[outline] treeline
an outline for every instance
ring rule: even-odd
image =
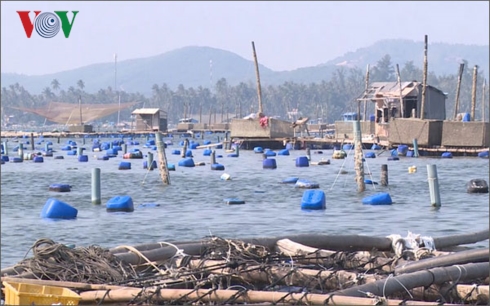
[[[18,122],[28,122],[33,120],[41,124],[45,119],[37,115],[11,108],[11,107],[42,108],[52,101],[71,103],[78,103],[80,97],[83,103],[96,104],[111,104],[118,103],[139,102],[133,109],[122,110],[120,114],[121,121],[128,120],[134,108],[159,108],[167,112],[170,124],[175,123],[181,118],[199,114],[207,115],[213,113],[221,122],[226,118],[225,114],[231,114],[235,117],[242,117],[258,110],[258,100],[256,84],[252,82],[232,86],[223,78],[218,80],[213,88],[187,88],[181,84],[173,91],[165,83],[152,85],[152,94],[149,98],[139,93],[117,92],[110,87],[102,89],[95,93],[89,93],[84,90],[83,79],[65,89],[56,78],[39,94],[30,94],[19,83],[2,88],[1,103],[2,121],[9,115],[14,115]],[[357,99],[363,94],[365,86],[365,70],[341,67],[336,70],[331,79],[315,83],[305,84],[286,82],[278,86],[262,86],[262,101],[266,115],[276,116],[289,121],[287,112],[297,109],[302,115],[313,119],[322,118],[324,122],[331,123],[342,118],[343,113],[357,110]],[[433,73],[428,74],[428,84],[440,89],[447,94],[446,112],[448,119],[453,117],[458,67],[455,67],[455,74],[438,76]],[[370,82],[396,81],[396,75],[394,66],[389,55],[385,55],[370,70]],[[459,112],[470,112],[471,102],[473,68],[466,64],[462,80]],[[410,61],[404,64],[400,71],[402,81],[422,80],[423,71]],[[476,118],[481,118],[481,103],[483,96],[482,88],[483,80],[481,76],[478,80]],[[105,121],[117,121],[117,113],[101,119]],[[369,102],[368,107],[369,114],[374,112],[374,106]],[[488,101],[488,85],[485,96]],[[479,71],[479,76],[484,75],[483,71]]]

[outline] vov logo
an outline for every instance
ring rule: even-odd
[[[73,16],[70,22],[67,15],[68,11],[40,12],[42,11],[33,11],[35,14],[33,21],[29,16],[30,11],[17,11],[21,21],[26,34],[27,38],[30,38],[32,34],[34,27],[39,36],[46,38],[52,38],[56,36],[61,28],[63,31],[65,37],[68,38],[70,35],[75,19],[75,18],[79,11],[72,11]]]

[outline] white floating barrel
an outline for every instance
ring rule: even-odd
[[[77,217],[78,210],[75,208],[63,202],[53,198],[49,198],[46,202],[40,214],[41,218],[62,219],[73,219]]]
[[[315,182],[310,181],[305,179],[298,179],[295,184],[295,187],[298,188],[312,189],[316,189],[319,188],[319,184]]]
[[[226,173],[225,173],[221,175],[220,179],[223,180],[231,180],[231,175],[230,175]]]
[[[277,167],[276,160],[272,158],[268,159],[264,159],[263,162],[263,169],[276,169]]]
[[[319,190],[307,190],[305,191],[304,191],[301,203],[301,209],[312,210],[319,210],[326,209],[326,201],[325,194],[323,191]]]
[[[296,167],[309,167],[309,161],[307,156],[300,156],[296,158]]]
[[[366,197],[362,199],[362,203],[366,205],[390,205],[392,204],[392,200],[389,194],[390,193],[379,193]]]
[[[106,211],[109,212],[132,212],[134,211],[134,207],[132,199],[130,196],[118,196],[111,198],[106,204]]]

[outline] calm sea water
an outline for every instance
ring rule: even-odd
[[[322,150],[324,154],[314,154],[319,150],[312,150],[312,162],[328,157],[332,164],[299,168],[295,167],[295,157],[305,155],[305,150],[290,151],[291,156],[276,156],[277,170],[262,169],[262,155],[241,149],[239,158],[227,157],[228,153],[218,148],[217,153],[224,156],[216,160],[225,166],[225,171],[212,171],[209,166],[210,156],[203,156],[203,150],[194,150],[194,162],[204,161],[208,165],[191,168],[179,167],[170,173],[171,186],[162,185],[158,170],[150,171],[143,169],[143,159],[123,160],[131,162],[132,170],[117,170],[123,154],[106,161],[96,160],[104,152],[86,152],[89,162],[78,162],[77,156],[67,156],[66,151],[57,150],[67,142],[63,138],[60,145],[53,139],[55,155],[64,155],[64,161],[45,156],[44,163],[27,162],[1,164],[1,267],[5,268],[21,261],[35,241],[40,238],[50,238],[56,242],[84,246],[96,244],[105,247],[166,241],[170,242],[196,240],[212,234],[227,238],[267,237],[308,233],[339,234],[356,234],[382,237],[392,234],[407,235],[408,231],[425,236],[437,237],[483,230],[489,227],[489,194],[466,194],[466,184],[470,179],[481,178],[489,181],[489,160],[475,157],[458,157],[447,159],[423,157],[419,158],[400,157],[400,161],[388,161],[389,152],[385,152],[376,158],[366,160],[365,171],[373,174],[365,177],[379,182],[382,163],[389,166],[389,187],[367,186],[367,190],[360,195],[356,190],[353,152],[344,160],[331,159],[332,150]],[[327,209],[323,211],[301,211],[300,204],[304,190],[279,182],[288,177],[300,177],[319,183],[327,198]],[[78,208],[78,219],[54,221],[40,218],[40,212],[47,199],[51,196]],[[442,206],[438,209],[431,208],[426,167],[429,163],[437,165]],[[119,195],[131,195],[136,209],[131,213],[107,213],[104,205],[110,198]],[[102,205],[91,205],[91,172],[93,168],[101,168],[102,192]],[[391,206],[362,205],[361,198],[378,192],[389,192],[394,202]],[[55,183],[71,184],[73,191],[66,193],[49,192],[48,186]],[[179,149],[179,138],[174,138],[174,144],[166,149],[168,162],[177,164],[181,157],[170,153],[174,149]],[[247,202],[243,205],[226,205],[223,199],[237,196]],[[145,154],[151,150],[143,147],[147,139],[139,138],[139,146],[128,146],[128,150],[139,147]],[[138,208],[142,203],[157,203],[159,207]],[[219,180],[223,173],[231,174],[232,179],[228,181]],[[415,174],[408,173],[408,166],[417,166],[418,170]],[[14,156],[13,143],[9,142],[10,156]],[[488,247],[488,240],[474,247]],[[341,168],[347,170],[348,174],[338,174]],[[87,140],[87,151],[91,149],[91,140]],[[40,150],[44,148],[44,144],[36,147]],[[215,142],[217,138],[205,138]],[[81,139],[73,139],[81,145]]]

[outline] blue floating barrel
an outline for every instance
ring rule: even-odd
[[[260,154],[264,153],[264,151],[262,147],[254,147],[254,149],[253,149],[255,153],[260,153]]]
[[[224,165],[217,163],[211,165],[211,170],[225,170],[225,169]]]
[[[451,158],[453,157],[451,152],[445,152],[443,153],[442,153],[441,157],[444,158]]]
[[[52,145],[54,144],[50,141],[46,142],[46,145]]]
[[[284,184],[295,184],[298,180],[300,178],[296,177],[289,177],[285,179],[281,182]]]
[[[283,149],[277,152],[279,153],[276,154],[284,156],[288,156],[290,155],[289,150],[290,149]]]
[[[102,150],[106,150],[110,149],[110,144],[106,142],[105,142],[103,143],[102,143],[100,147],[101,149]]]
[[[88,155],[79,155],[78,157],[78,161],[81,162],[88,162]]]
[[[406,157],[413,157],[414,155],[414,151],[410,150],[408,152],[407,150]]]
[[[157,164],[156,160],[153,160],[151,165],[151,169],[150,170],[156,169],[157,168]],[[147,161],[143,161],[143,169],[147,169],[148,167],[148,163]]]
[[[44,161],[44,160],[42,156],[35,156],[33,159],[34,162],[37,163],[43,163]]]
[[[64,159],[64,157],[62,156],[55,156],[54,159]]]
[[[309,167],[309,161],[307,156],[300,156],[296,158],[296,167]]]
[[[269,149],[265,151],[264,154],[268,157],[276,156],[277,154],[273,151]]]
[[[175,164],[171,163],[167,163],[167,169],[170,171],[175,171],[176,169]]]
[[[395,156],[391,156],[387,158],[387,160],[392,161],[398,161],[399,159],[399,157]]]
[[[180,155],[181,154],[180,150],[176,149],[172,150],[171,154],[176,155]]]
[[[69,151],[73,149],[72,148],[70,145],[66,145],[66,146],[61,147],[61,150],[65,151]]]
[[[114,157],[118,155],[118,150],[114,148],[110,149],[110,148],[106,150],[106,155],[110,157]]]
[[[210,140],[204,140],[203,143],[204,145],[208,145],[212,143],[211,142]]]
[[[231,153],[233,154],[228,154],[227,157],[231,157],[235,158],[239,157],[239,155],[235,153]]]
[[[369,152],[365,153],[365,158],[376,158],[376,154],[373,152]]]
[[[131,149],[130,153],[137,153],[141,152],[139,148],[135,148]]]
[[[116,152],[116,156],[118,151],[122,151],[122,147],[117,145],[118,146],[113,146],[113,150]]]
[[[406,145],[399,145],[397,148],[398,155],[405,156],[408,150],[408,146]]]
[[[77,150],[71,150],[73,151],[69,151],[68,150],[67,155],[73,156],[76,156],[77,154]]]
[[[478,157],[483,158],[489,158],[489,151],[482,151],[484,152],[480,152],[478,153]]]
[[[310,210],[321,210],[326,209],[326,201],[325,194],[323,191],[319,190],[307,190],[305,191],[304,191],[301,203],[301,209]]]
[[[188,157],[183,159],[178,162],[178,166],[185,167],[195,167],[195,164],[192,158]]]
[[[1,160],[5,162],[9,162],[9,156],[5,155],[4,154],[1,158]]]
[[[41,218],[62,219],[73,219],[77,217],[78,210],[75,208],[63,202],[53,198],[49,198],[46,202],[40,214]]]
[[[188,157],[193,157],[192,150],[188,149],[186,152],[185,156]]]
[[[374,144],[371,146],[371,150],[380,150],[381,148],[379,145],[375,144]]]
[[[51,184],[48,189],[49,191],[62,192],[70,192],[71,190],[71,186],[67,184]]]
[[[348,150],[352,150],[354,146],[351,144],[344,144],[342,147],[342,149],[348,151]]]
[[[134,211],[134,207],[132,199],[130,196],[118,196],[111,198],[106,204],[106,211],[109,212],[132,212]]]
[[[197,149],[197,148],[199,145],[199,143],[191,143],[190,145],[190,149]]]
[[[217,149],[223,149],[223,145],[221,144],[217,145],[214,147]]]
[[[109,160],[109,156],[105,155],[103,156],[99,156],[98,155],[97,160]]]
[[[19,157],[14,157],[11,162],[15,163],[19,163],[23,162],[23,159]]]
[[[148,140],[146,143],[147,146],[154,146],[156,144],[154,139],[150,139],[152,140]]]
[[[230,205],[245,204],[245,201],[237,198],[228,198],[224,199],[224,201],[225,203]]]
[[[203,152],[203,156],[210,156],[212,152],[212,150],[210,149],[205,149]]]
[[[134,145],[139,145],[140,143],[138,141],[134,141]]]
[[[118,169],[121,170],[127,170],[131,169],[131,164],[130,162],[126,162],[122,161],[124,162],[120,162]]]
[[[369,179],[365,179],[364,182],[366,184],[377,185],[378,183]]]
[[[185,141],[183,140],[182,140],[179,142],[179,146],[184,146],[185,145]]]
[[[366,197],[362,199],[362,203],[366,205],[390,205],[392,204],[392,200],[389,194],[390,193],[380,193],[370,196]]]
[[[264,159],[263,162],[263,169],[276,169],[277,167],[276,160],[272,158],[268,159]]]
[[[298,179],[295,184],[295,187],[298,188],[312,189],[316,189],[319,188],[319,184],[315,182],[310,181],[305,179]]]
[[[465,113],[463,116],[462,121],[465,122],[470,122],[471,120],[471,115],[469,113]]]

